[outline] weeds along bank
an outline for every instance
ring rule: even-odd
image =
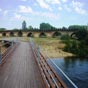
[[[54,58],[62,57],[73,56],[73,54],[66,52],[63,51],[63,50],[65,46],[65,45],[60,39],[56,38],[33,38],[35,42],[39,44],[42,50],[47,54],[48,54],[49,57]]]

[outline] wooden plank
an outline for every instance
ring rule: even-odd
[[[16,50],[11,54],[12,55],[8,57],[6,63],[0,67],[0,88],[44,88],[44,84],[41,76],[40,71],[37,64],[36,63],[35,59],[34,58],[33,54],[29,45],[29,43],[23,42],[21,42],[18,48],[14,49]]]

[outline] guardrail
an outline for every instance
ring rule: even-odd
[[[12,53],[12,52],[16,47],[19,43],[16,41],[7,41],[6,43],[2,43],[0,46],[0,65],[3,64],[7,56],[11,53]],[[9,46],[3,49],[1,49],[5,46],[7,46],[8,44]],[[1,40],[4,41],[6,40]]]
[[[49,59],[50,63],[52,63],[55,69],[56,69],[60,72],[58,73],[61,77],[61,74],[63,79],[64,77],[64,82],[66,82],[66,84],[68,87],[69,88],[78,88],[76,84],[66,75],[62,69],[58,66],[57,65],[45,52],[43,53],[45,57]],[[43,52],[43,51],[42,50],[42,52]]]
[[[34,43],[32,39],[30,39],[30,44],[33,52],[38,65],[41,72],[41,74],[45,84],[45,88],[67,88],[67,86],[66,85],[56,73],[53,68],[49,65],[46,59],[42,53],[41,52],[39,48],[40,47],[37,47],[35,43]]]

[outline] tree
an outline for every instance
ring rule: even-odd
[[[41,23],[40,26],[40,30],[44,30],[42,31],[47,30],[51,30],[51,26],[52,27],[49,23]]]
[[[84,41],[85,41],[85,44],[88,45],[88,35],[87,35]]]
[[[11,29],[14,30],[20,30],[16,28],[13,28],[15,29]]]
[[[68,40],[72,38],[68,35],[70,34],[65,34],[61,36],[61,40]]]
[[[28,28],[28,30],[33,30],[33,27],[30,25]]]
[[[73,37],[75,34],[75,37],[79,40],[85,40],[88,34],[88,31],[84,28],[82,28],[74,32],[71,36]]]
[[[76,31],[82,29],[87,29],[87,26],[85,25],[72,25],[68,27],[68,30],[71,31]]]
[[[68,30],[72,31],[76,31],[82,28],[81,27],[80,25],[79,25],[72,25],[68,27]]]
[[[5,28],[0,28],[0,31],[5,31],[7,29]]]
[[[68,29],[66,27],[62,27],[62,30],[65,31]]]

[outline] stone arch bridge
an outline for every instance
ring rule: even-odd
[[[74,31],[67,31],[69,30],[63,31],[64,30],[52,31],[37,31],[31,30],[33,31],[29,30],[7,30],[3,31],[0,31],[0,37],[38,37],[43,36],[50,37],[54,37],[52,36],[56,34],[56,36],[58,32],[59,33],[62,35],[67,34],[71,35],[73,32]]]

